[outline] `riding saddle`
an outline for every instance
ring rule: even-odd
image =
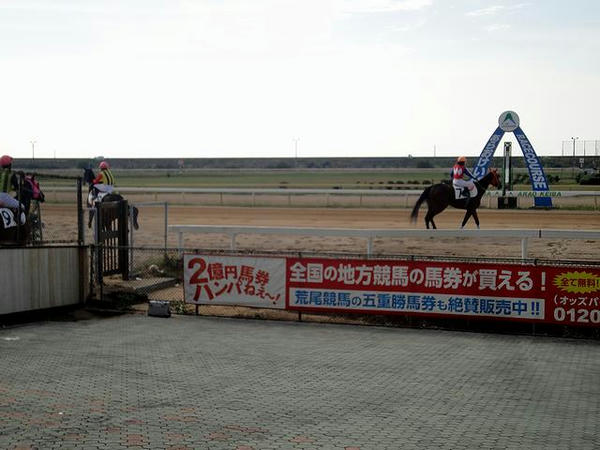
[[[470,194],[470,198],[473,198],[477,196],[478,192],[476,185],[473,190],[469,191],[470,190],[466,187],[459,187],[453,186],[454,188],[455,193],[455,197],[457,200],[462,199],[466,199]]]

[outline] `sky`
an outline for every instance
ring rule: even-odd
[[[500,113],[515,110],[538,155],[561,154],[562,141],[577,137],[589,140],[600,139],[600,2],[594,0],[251,0],[0,0],[0,153],[22,158],[147,157],[268,157],[431,156],[478,155],[497,126]]]

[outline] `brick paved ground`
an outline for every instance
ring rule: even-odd
[[[528,448],[600,448],[600,343],[590,341],[435,331],[176,316],[168,320],[127,314],[121,317],[73,322],[48,322],[0,330],[0,448],[44,448],[269,449]]]

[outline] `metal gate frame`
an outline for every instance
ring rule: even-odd
[[[102,285],[102,279],[104,275],[121,274],[123,280],[129,280],[128,241],[128,213],[129,209],[127,201],[123,201],[102,203],[96,201],[95,208],[95,230],[96,252],[97,274],[99,284]]]

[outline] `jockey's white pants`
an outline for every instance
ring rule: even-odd
[[[466,187],[468,188],[470,192],[470,196],[473,197],[476,195],[474,182],[472,180],[454,179],[453,182],[453,186],[462,190],[465,186]]]
[[[19,206],[19,202],[14,198],[7,193],[5,192],[0,192],[0,206],[3,207],[7,207],[17,209]],[[22,204],[21,206],[23,208],[24,208]]]
[[[101,192],[106,193],[112,193],[114,189],[112,185],[108,185],[101,183],[94,185],[94,188]]]

